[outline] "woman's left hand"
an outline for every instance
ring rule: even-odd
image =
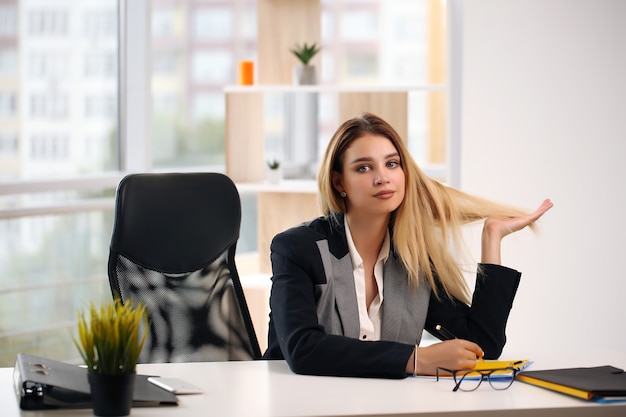
[[[553,203],[549,199],[545,199],[535,211],[527,215],[507,218],[489,218],[485,220],[482,236],[482,250],[481,263],[501,264],[500,244],[503,237],[520,230],[530,225],[536,221],[546,212],[553,207]]]
[[[516,232],[528,226],[539,219],[543,214],[553,207],[553,203],[549,199],[545,199],[535,211],[525,216],[512,217],[508,218],[487,218],[484,225],[484,230],[491,235],[492,238],[502,238],[509,234]]]

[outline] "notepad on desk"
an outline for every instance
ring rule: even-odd
[[[586,400],[599,401],[626,401],[626,373],[621,369],[608,365],[604,366],[554,369],[547,370],[525,371],[515,377],[520,381],[541,387]]]
[[[513,374],[512,368],[519,372],[530,366],[533,362],[527,359],[519,360],[488,360],[478,359],[476,363],[475,367],[470,370],[464,370],[463,374],[468,373],[463,378],[470,379],[476,379],[481,378],[489,373],[491,378],[510,378]],[[435,375],[418,375],[417,378],[435,378]],[[454,377],[451,375],[439,374],[439,378],[445,379]],[[475,373],[471,371],[478,371]]]
[[[520,371],[524,369],[533,363],[527,359],[519,360],[481,360],[477,360],[476,365],[472,370],[481,371],[494,370],[512,368],[516,369]]]
[[[483,378],[479,375],[485,375],[489,374],[489,378],[510,378],[516,374],[512,371],[519,372],[525,369],[533,363],[533,362],[527,359],[519,360],[488,360],[478,359],[472,371],[477,371],[475,374],[471,373],[465,376],[466,379],[470,379]]]

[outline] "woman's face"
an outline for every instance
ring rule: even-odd
[[[399,207],[404,198],[405,192],[405,177],[402,167],[399,153],[391,141],[386,137],[375,134],[366,134],[352,142],[344,152],[341,173],[333,171],[332,176],[333,185],[338,192],[346,192],[347,212],[360,212],[364,214],[389,214]]]

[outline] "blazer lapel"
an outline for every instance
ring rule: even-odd
[[[383,309],[381,336],[382,340],[398,340],[400,332],[402,320],[406,309],[405,302],[405,298],[409,290],[408,283],[404,269],[400,267],[399,262],[395,257],[393,253],[390,253],[388,261],[384,264]]]
[[[326,330],[330,334],[342,335],[350,337],[359,338],[359,321],[355,287],[352,268],[352,262],[347,249],[333,253],[329,248],[333,247],[337,248],[341,243],[342,236],[338,234],[328,236],[328,240],[322,240],[317,242],[327,280],[327,283],[319,295],[317,313],[320,323]],[[340,259],[335,255],[341,255]]]
[[[359,333],[360,327],[357,302],[356,297],[356,292],[353,273],[352,262],[348,253],[340,259],[332,257],[332,268],[336,290],[335,294],[336,298],[336,306],[344,335],[348,337],[359,338]]]
[[[381,336],[382,340],[392,340],[410,344],[419,344],[424,327],[427,314],[431,290],[430,286],[425,279],[421,279],[418,288],[411,288],[408,283],[407,274],[400,261],[394,254],[390,254],[390,258],[385,265],[384,274],[384,290],[383,313]]]

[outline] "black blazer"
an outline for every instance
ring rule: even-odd
[[[482,274],[478,274],[471,307],[455,300],[437,299],[426,280],[422,280],[417,289],[409,287],[406,270],[392,248],[384,266],[381,341],[370,342],[357,340],[360,327],[352,267],[345,233],[344,216],[340,214],[335,217],[321,217],[276,235],[271,243],[271,257],[273,273],[270,300],[271,308],[267,350],[263,357],[267,359],[285,359],[295,373],[319,375],[401,378],[406,377],[405,367],[415,345],[420,342],[423,329],[432,330],[436,324],[441,324],[458,337],[474,341],[484,350],[486,359],[498,358],[506,342],[505,327],[521,274],[514,270],[496,265],[482,264]]]

